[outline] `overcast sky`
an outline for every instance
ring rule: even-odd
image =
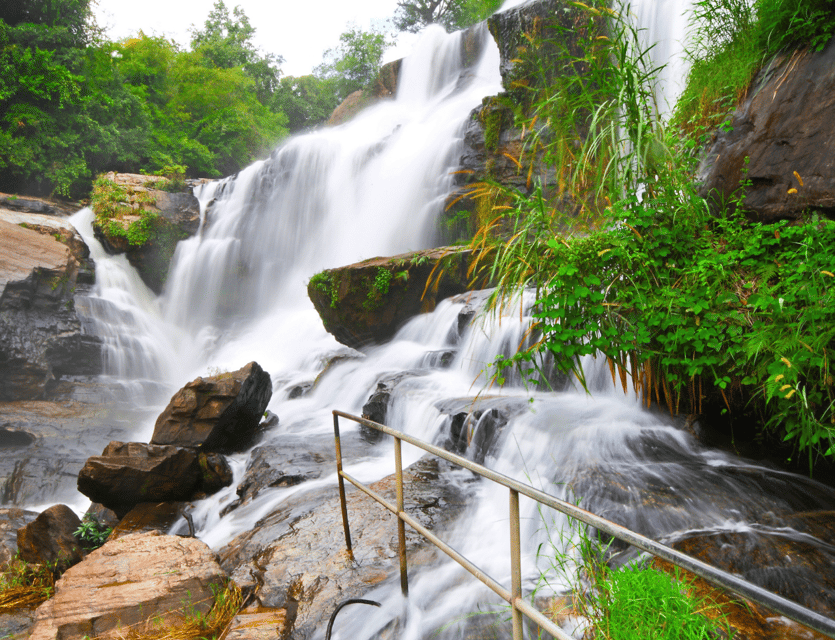
[[[338,45],[339,37],[351,23],[364,29],[382,25],[383,21],[391,17],[396,9],[396,0],[224,0],[227,7],[241,6],[256,31],[254,41],[261,50],[282,56],[285,61],[281,66],[284,75],[306,75],[321,61],[323,52]],[[185,2],[174,0],[99,0],[93,6],[97,21],[105,29],[109,39],[118,40],[136,34],[140,29],[149,35],[163,35],[186,47],[190,41],[189,28],[193,25],[201,29],[214,4],[214,0],[189,0]],[[407,39],[385,57],[387,61],[410,53],[412,39]]]

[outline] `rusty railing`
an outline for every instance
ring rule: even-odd
[[[519,498],[521,494],[611,535],[643,551],[668,561],[714,584],[729,590],[828,637],[835,638],[835,621],[733,575],[716,568],[589,512],[457,455],[381,424],[334,409],[333,414],[339,492],[346,545],[349,553],[353,554],[346,500],[344,480],[348,481],[397,516],[401,589],[404,596],[408,596],[405,524],[409,525],[487,586],[511,606],[513,640],[523,640],[523,615],[558,640],[575,640],[523,598],[521,576]],[[509,488],[510,553],[511,563],[511,589],[507,589],[424,527],[404,510],[401,445],[403,441]],[[396,506],[392,504],[343,470],[339,426],[340,416],[394,437],[396,488]]]

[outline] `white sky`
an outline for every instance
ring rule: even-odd
[[[306,75],[321,62],[324,51],[338,45],[340,36],[352,23],[361,28],[368,29],[391,17],[396,9],[396,0],[223,0],[231,13],[233,7],[240,6],[256,30],[254,42],[261,50],[282,56],[285,62],[280,66],[284,75]],[[112,41],[135,35],[140,29],[149,35],[161,35],[174,40],[186,48],[190,41],[189,28],[193,25],[201,29],[214,4],[214,0],[188,0],[182,3],[175,0],[98,0],[93,5],[96,20]],[[406,37],[394,50],[387,53],[385,62],[409,54],[413,39]]]

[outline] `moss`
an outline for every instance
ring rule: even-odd
[[[372,311],[378,308],[382,305],[383,299],[388,293],[393,274],[389,270],[384,267],[378,267],[373,281],[369,283],[365,301],[363,303],[363,308],[368,311]]]

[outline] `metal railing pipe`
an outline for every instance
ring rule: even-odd
[[[702,578],[767,607],[773,611],[831,638],[835,638],[835,621],[785,598],[657,542],[589,512],[575,505],[545,493],[521,482],[475,463],[465,458],[378,423],[334,409],[335,425],[338,416],[345,418],[392,436],[504,486],[615,537],[643,551],[671,562]]]

